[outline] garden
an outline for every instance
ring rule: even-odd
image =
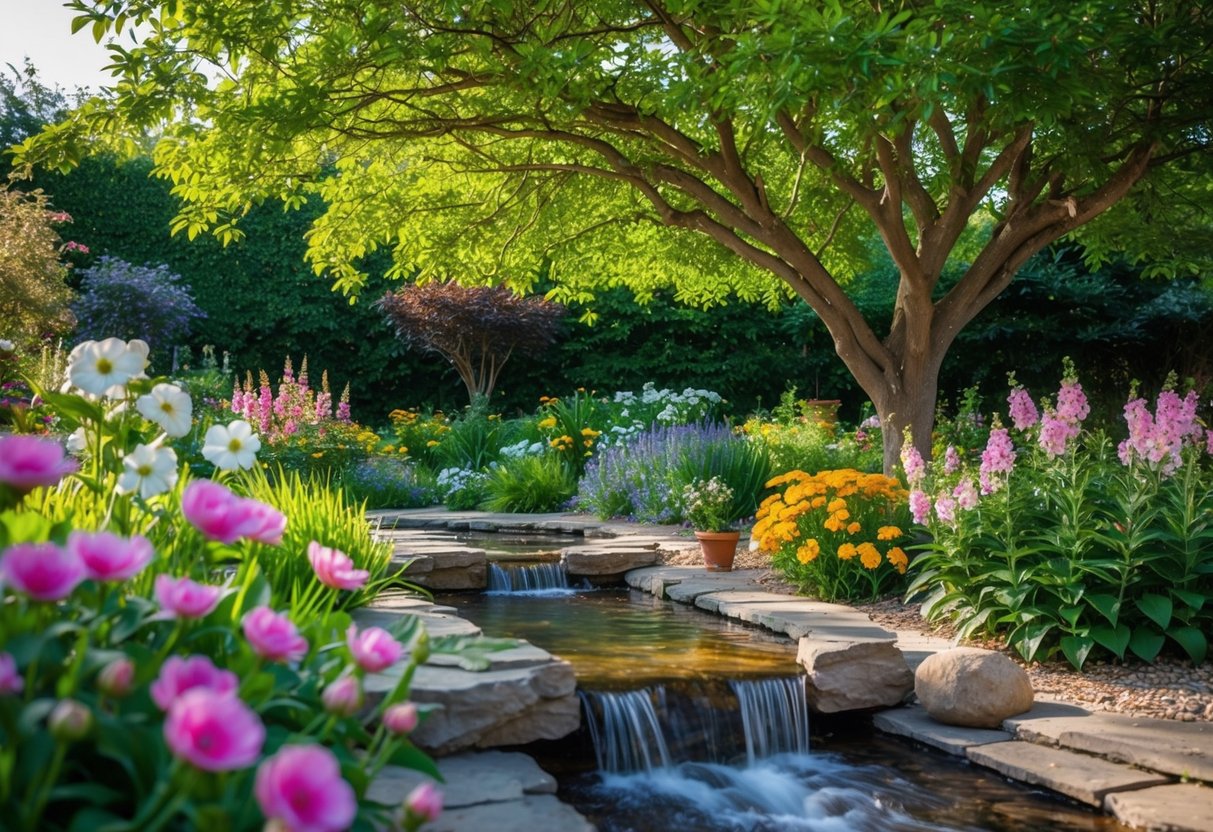
[[[1079,680],[1114,668],[1206,694],[1213,615],[1213,445],[1207,98],[1213,67],[1190,33],[1213,34],[1210,11],[1180,0],[1153,5],[1148,21],[1122,1],[1011,19],[982,3],[888,10],[866,4],[678,4],[405,4],[407,15],[371,4],[355,19],[339,4],[71,0],[75,31],[111,40],[113,87],[74,97],[13,66],[0,83],[7,184],[0,188],[0,817],[16,831],[459,829],[463,783],[444,782],[445,758],[417,738],[450,715],[413,689],[436,672],[494,673],[516,662],[517,634],[441,627],[455,607],[495,614],[494,602],[444,595],[417,565],[449,543],[407,548],[401,518],[417,509],[417,528],[570,528],[606,558],[641,537],[646,562],[714,578],[755,569],[756,589],[866,613],[885,609],[1039,671]],[[585,607],[525,625],[625,647],[634,666],[598,688],[567,692],[597,756],[594,786],[566,759],[558,794],[612,831],[685,820],[797,829],[790,816],[923,828],[978,828],[939,809],[919,781],[883,798],[881,765],[915,770],[917,761],[812,762],[802,667],[785,679],[789,645],[756,626],[702,625],[664,607],[650,620],[615,597],[628,566],[573,588],[545,550],[544,570]],[[713,748],[696,773],[615,735],[657,721]],[[629,687],[663,649],[735,663],[735,674],[697,672]],[[747,795],[762,782],[797,805],[716,806],[717,792]],[[643,819],[665,788],[697,804],[689,814]],[[614,808],[598,789],[661,770]],[[696,653],[700,627],[722,629],[721,653]],[[1203,706],[1148,714],[1189,721],[1213,719]],[[403,775],[409,786],[385,801],[380,784]],[[1140,78],[1170,66],[1145,99]],[[737,747],[714,733],[736,720]],[[692,688],[693,715],[672,704]]]

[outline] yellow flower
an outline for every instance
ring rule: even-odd
[[[851,522],[846,528],[848,534],[855,534],[861,530],[861,524],[857,522]]]
[[[861,563],[865,568],[870,570],[875,569],[883,562],[880,553],[871,542],[864,542],[859,545],[857,549],[860,556]]]
[[[557,420],[554,416],[550,416],[538,422],[537,427],[542,430],[550,429],[556,426]]]
[[[845,510],[847,505],[845,500],[836,498],[827,504],[827,511],[833,513],[841,510]]]
[[[892,540],[902,536],[903,533],[901,529],[895,526],[883,526],[878,529],[877,538],[878,540],[883,541]]]
[[[908,558],[905,552],[899,547],[894,547],[888,551],[886,556],[889,562],[896,568],[899,573],[904,574],[908,565]]]
[[[581,436],[589,438],[594,438],[598,436],[601,432],[588,427],[581,429]]]
[[[812,499],[811,503],[811,507],[815,509],[826,505],[827,499],[823,496],[817,496]]]
[[[315,452],[311,454],[311,457],[317,459],[321,458],[325,455],[324,454],[323,452]]]
[[[837,550],[837,556],[843,560],[848,560],[856,556],[857,552],[857,548],[852,543],[843,543]]]
[[[439,442],[435,440],[430,440],[426,442],[428,448],[429,447],[434,447],[440,444],[439,443]]]
[[[828,531],[837,533],[843,529],[844,525],[844,519],[840,519],[837,515],[832,515],[823,523],[823,527]]]
[[[409,450],[408,447],[402,445],[398,448],[397,452],[402,454],[406,454]]]
[[[816,559],[820,552],[820,547],[817,539],[810,539],[797,549],[797,558],[801,563],[806,564],[811,562]]]

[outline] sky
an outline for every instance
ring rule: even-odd
[[[32,60],[43,83],[49,86],[57,85],[70,92],[80,85],[95,88],[110,82],[110,76],[101,70],[109,61],[104,46],[96,43],[87,29],[72,36],[70,26],[75,13],[61,5],[62,0],[0,0],[0,70],[8,74],[7,63],[20,68],[26,56]]]

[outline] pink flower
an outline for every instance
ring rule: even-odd
[[[166,618],[196,619],[204,617],[214,610],[225,593],[221,587],[196,583],[187,577],[176,579],[166,574],[156,575],[154,593],[161,610],[160,616]]]
[[[374,673],[384,670],[397,662],[403,654],[403,646],[385,630],[378,627],[371,627],[359,632],[357,625],[351,625],[347,631],[347,644],[356,663],[365,671]]]
[[[964,477],[953,490],[953,496],[956,500],[958,508],[965,510],[971,510],[977,506],[979,499],[977,488],[971,477]]]
[[[919,525],[925,525],[929,519],[931,508],[931,502],[928,496],[921,490],[915,489],[909,493],[909,505],[912,518],[915,523]]]
[[[357,590],[363,587],[370,576],[367,570],[355,569],[353,561],[344,553],[338,550],[321,546],[318,542],[312,541],[308,547],[308,557],[319,581],[325,585],[338,590]]]
[[[944,468],[945,474],[952,474],[959,470],[961,463],[959,453],[954,445],[948,445],[945,451]]]
[[[206,537],[227,544],[233,543],[240,538],[260,529],[265,519],[251,516],[249,504],[253,502],[236,496],[221,484],[208,480],[197,480],[187,485],[182,498],[182,511],[188,521]]]
[[[340,716],[350,716],[357,712],[362,705],[364,697],[361,683],[356,677],[347,675],[339,678],[325,687],[321,698],[327,712]]]
[[[267,660],[274,661],[292,661],[302,658],[308,651],[308,642],[298,632],[297,628],[286,616],[276,613],[268,607],[262,606],[254,609],[244,616],[242,627],[245,636],[256,653]]]
[[[292,832],[336,832],[349,828],[357,812],[357,802],[353,788],[342,778],[338,759],[329,749],[318,745],[287,745],[261,763],[256,772],[254,793],[262,812],[267,819],[279,821]]]
[[[1015,429],[1022,431],[1027,430],[1036,424],[1039,419],[1038,411],[1029,393],[1024,387],[1017,387],[1013,388],[1008,398],[1009,414]]]
[[[97,679],[98,688],[106,695],[111,697],[120,698],[129,694],[133,685],[135,670],[134,663],[127,657],[123,656],[108,663],[99,673]]]
[[[193,689],[204,689],[218,695],[232,695],[238,689],[239,680],[234,672],[217,668],[206,656],[193,656],[186,658],[172,656],[164,664],[157,679],[150,687],[151,698],[160,709],[167,711],[180,696]]]
[[[129,579],[144,569],[151,561],[154,555],[152,544],[147,538],[137,535],[130,538],[122,538],[104,531],[92,533],[75,531],[68,536],[66,548],[76,553],[84,565],[89,578],[100,581],[122,582]]]
[[[64,450],[58,443],[25,435],[12,435],[0,439],[0,483],[7,485],[19,493],[25,493],[38,486],[52,487],[63,477],[77,469],[79,463],[64,457]]]
[[[907,482],[912,486],[917,486],[925,476],[925,465],[922,457],[918,450],[909,442],[907,435],[907,440],[901,448],[900,457],[906,476]]]
[[[173,755],[205,771],[218,772],[238,770],[252,765],[260,754],[265,738],[265,729],[259,717],[235,695],[217,693],[204,688],[195,688],[179,696],[171,705],[163,729],[166,743]]]
[[[7,694],[18,694],[24,689],[24,681],[16,666],[14,657],[6,652],[0,652],[0,695]]]
[[[286,516],[276,509],[263,503],[249,499],[244,499],[244,506],[248,513],[249,521],[249,529],[245,534],[246,538],[268,545],[279,545],[282,541],[287,522]]]
[[[1078,436],[1080,431],[1076,425],[1060,418],[1053,412],[1047,410],[1041,421],[1039,443],[1049,457],[1054,458],[1065,453],[1068,441]]]
[[[418,707],[411,701],[390,706],[383,714],[382,723],[389,732],[396,735],[405,735],[411,733],[417,726],[419,719]]]
[[[956,500],[950,495],[945,493],[937,496],[934,506],[935,512],[940,521],[952,525],[955,521]]]
[[[27,543],[10,546],[0,557],[0,581],[37,601],[54,602],[66,598],[86,577],[85,566],[76,553],[59,547],[52,543]]]
[[[1088,416],[1090,411],[1089,405],[1081,384],[1073,379],[1064,379],[1058,393],[1056,413],[1058,418],[1067,423],[1076,426]]]
[[[982,494],[991,494],[1001,489],[1005,483],[1005,479],[1013,469],[1016,456],[1008,431],[1004,428],[995,428],[990,434],[986,448],[982,453],[979,474]]]
[[[432,822],[440,816],[443,806],[443,796],[441,791],[431,783],[423,783],[417,787],[405,798],[404,805],[406,816],[419,823]]]

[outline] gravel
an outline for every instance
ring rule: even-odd
[[[1213,721],[1213,664],[1195,666],[1187,660],[1165,657],[1148,664],[1137,661],[1091,661],[1080,673],[1064,662],[1026,663],[1000,641],[969,639],[964,644],[1002,651],[1026,669],[1038,698],[1070,702],[1094,711],[1117,712],[1133,716],[1162,718],[1188,722]],[[919,613],[917,606],[904,604],[899,599],[891,598],[872,603],[856,603],[852,606],[867,613],[873,621],[889,629],[915,632],[954,639],[956,629],[948,622],[928,623]],[[769,569],[769,557],[753,551],[738,551],[734,568],[763,570],[757,581],[771,591],[795,594],[795,589]],[[673,552],[663,552],[663,562],[673,565],[697,565],[703,563],[698,549],[691,548]]]

